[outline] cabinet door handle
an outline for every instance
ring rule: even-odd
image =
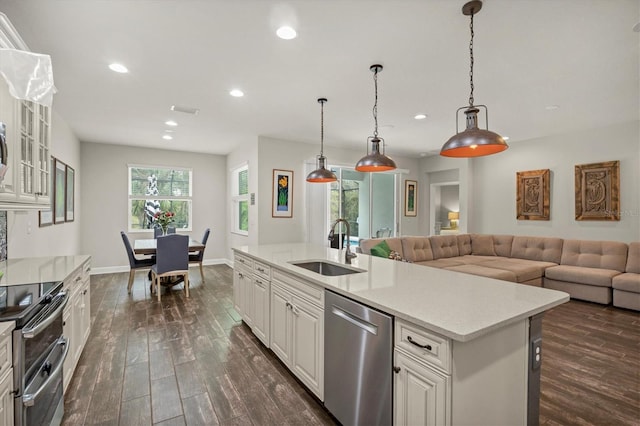
[[[262,268],[258,267],[257,270],[260,272],[264,272],[266,271]]]
[[[262,285],[263,285],[265,284],[261,281],[257,279],[256,278],[255,283]]]
[[[292,312],[297,316],[299,315],[299,311],[297,307],[293,305],[291,305],[292,307]]]
[[[411,336],[407,336],[407,340],[412,344],[416,346],[427,350],[430,351],[432,350],[432,346],[428,344],[424,345],[418,343],[414,340],[413,340]]]
[[[87,294],[87,290],[86,288],[83,292],[83,295],[86,295]]]
[[[286,302],[285,306],[289,309],[292,309],[292,305],[293,306],[290,302]]]
[[[395,366],[393,368],[393,372],[397,374],[398,373],[400,373],[401,369],[401,367]]]
[[[239,279],[240,278],[244,278],[244,275],[242,273],[238,272]]]

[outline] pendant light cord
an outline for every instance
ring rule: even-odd
[[[471,36],[469,45],[470,57],[470,70],[469,74],[470,78],[470,90],[469,103],[470,107],[473,107],[474,101],[474,94],[473,71],[474,66],[473,43],[474,35],[473,22],[474,12],[475,11],[471,10],[470,31]]]
[[[320,157],[323,157],[323,126],[324,128],[323,119],[323,113],[324,101],[322,101],[320,102],[321,106],[321,144]]]
[[[375,124],[374,133],[374,137],[376,137],[377,139],[378,133],[378,126],[377,113],[378,91],[377,79],[378,71],[377,67],[374,71],[374,78],[375,96],[375,100],[373,108],[373,115]]]

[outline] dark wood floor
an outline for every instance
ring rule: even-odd
[[[209,266],[205,268],[205,283],[201,282],[199,272],[192,270],[191,298],[187,299],[180,287],[163,296],[161,305],[151,297],[144,272],[137,273],[132,296],[126,293],[128,273],[91,276],[91,308],[93,328],[65,399],[65,425],[99,424],[106,425],[293,425],[336,424],[323,408],[287,371],[271,352],[259,343],[232,308],[232,270],[226,266]],[[541,409],[540,423],[547,425],[640,425],[640,315],[634,312],[593,304],[573,301],[547,312],[543,324],[543,353]]]

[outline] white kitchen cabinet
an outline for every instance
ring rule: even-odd
[[[396,349],[394,353],[394,363],[396,370],[394,377],[395,398],[394,405],[394,425],[441,425],[448,424],[448,397],[449,377],[431,368],[425,363],[418,362],[411,357]]]
[[[323,290],[315,285],[298,279],[274,268],[271,286],[271,349],[281,360],[320,400],[324,400],[324,325]]]
[[[16,324],[12,321],[0,324],[0,425],[12,425],[14,422],[14,397],[12,392],[13,388],[12,350],[12,333]]]
[[[4,78],[0,78],[0,120],[6,125],[6,139],[8,155],[7,162],[8,169],[3,179],[0,183],[0,210],[20,210],[49,208],[51,200],[52,180],[51,147],[51,113],[50,108],[30,101],[16,99],[10,95],[7,84]],[[7,34],[4,21],[0,21],[0,32],[3,36],[0,40],[0,47],[26,50],[24,43],[14,31]]]
[[[269,315],[270,311],[270,282],[262,278],[255,278],[254,276],[251,289],[253,293],[252,297],[253,307],[253,322],[252,331],[262,342],[265,346],[269,347],[270,323],[270,319]]]
[[[527,347],[528,319],[516,322],[467,342],[452,340],[396,317],[394,339],[394,425],[507,424],[527,424]]]
[[[269,347],[270,335],[270,267],[265,264],[240,255],[236,254],[234,268],[234,307],[241,316],[243,320],[252,330],[255,335],[262,341],[265,346]]]
[[[63,287],[68,296],[68,301],[63,312],[63,334],[69,341],[69,351],[66,359],[63,365],[63,380],[65,391],[69,383],[76,367],[89,336],[91,328],[90,319],[90,279],[89,275],[90,267],[90,261],[87,261],[79,268],[67,277],[64,281]]]
[[[11,368],[3,372],[5,374],[0,374],[0,425],[14,425],[14,397],[12,392],[13,378],[12,370]]]

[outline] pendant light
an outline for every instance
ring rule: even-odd
[[[443,146],[441,150],[440,155],[448,157],[478,157],[498,153],[507,149],[508,147],[503,137],[496,133],[488,130],[488,108],[484,105],[474,105],[473,90],[474,92],[473,75],[474,58],[473,53],[473,40],[474,36],[473,23],[474,14],[480,11],[483,3],[479,0],[474,0],[465,4],[462,9],[462,13],[466,16],[470,16],[470,26],[471,40],[469,45],[470,55],[470,87],[469,106],[459,108],[456,112],[456,135],[452,136]],[[479,107],[483,107],[485,111],[486,125],[486,130],[478,128],[477,115],[479,111]],[[466,130],[462,132],[458,132],[458,114],[463,108],[466,116]]]
[[[337,176],[331,171],[326,168],[326,159],[323,154],[323,110],[324,104],[328,100],[325,98],[320,98],[316,101],[321,104],[321,144],[320,155],[316,159],[316,170],[312,171],[306,178],[307,182],[316,183],[320,183],[333,182],[337,180]]]
[[[367,155],[359,160],[355,167],[356,170],[362,172],[381,172],[396,169],[396,164],[391,158],[385,155],[385,150],[384,139],[378,137],[377,103],[378,99],[377,80],[377,75],[383,69],[382,65],[377,64],[370,66],[370,70],[374,73],[375,97],[375,101],[373,109],[373,115],[375,123],[374,133],[372,137],[367,137]],[[371,141],[371,154],[368,150],[368,142]],[[380,152],[380,145],[382,142],[382,152]]]

